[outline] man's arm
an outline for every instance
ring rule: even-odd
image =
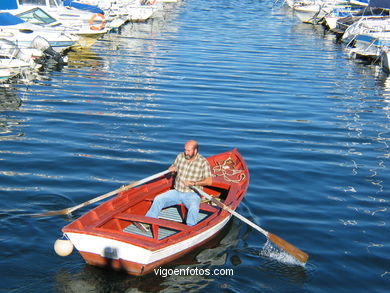
[[[208,186],[212,185],[212,175],[210,167],[210,164],[209,164],[206,159],[203,166],[204,176],[206,177],[202,180],[197,181],[193,182],[192,182],[194,186]]]
[[[207,186],[212,185],[212,177],[208,177],[203,180],[199,181],[194,181],[193,184],[195,186]]]

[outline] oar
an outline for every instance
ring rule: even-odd
[[[190,186],[198,192],[203,196],[221,208],[227,211],[244,222],[263,234],[270,240],[279,247],[290,254],[294,257],[299,261],[304,264],[308,261],[308,254],[302,251],[296,247],[286,241],[275,235],[265,230],[238,213],[233,210],[218,200],[206,193],[197,187]]]
[[[82,203],[78,205],[60,210],[50,211],[43,213],[39,214],[35,214],[32,216],[39,217],[51,216],[60,215],[64,215],[69,214],[74,211],[80,208],[84,207],[88,205],[102,200],[116,194],[134,187],[138,186],[167,174],[170,170],[166,170],[161,172],[130,184],[119,188],[110,192],[97,197]]]

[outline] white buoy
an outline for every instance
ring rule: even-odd
[[[67,256],[71,254],[73,250],[73,245],[70,240],[64,239],[58,239],[55,241],[54,248],[55,252],[60,256]]]

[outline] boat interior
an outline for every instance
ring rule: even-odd
[[[123,192],[113,199],[102,204],[69,225],[66,230],[98,235],[135,242],[140,245],[161,244],[192,233],[205,231],[211,226],[228,216],[228,212],[224,211],[214,203],[203,200],[200,205],[198,223],[193,226],[186,225],[187,210],[183,204],[171,206],[161,211],[158,219],[145,216],[156,196],[172,188],[174,178],[168,175],[146,184]],[[246,167],[240,159],[232,153],[227,153],[226,155],[213,158],[211,162],[213,177],[213,185],[204,187],[203,191],[235,210],[245,193],[248,182],[248,176]]]
[[[182,224],[177,228],[184,228],[179,230],[167,227],[162,224],[158,224],[157,227],[158,228],[157,239],[160,240],[164,239],[190,227],[186,225],[186,214],[187,210],[183,204],[171,206],[162,210],[158,218],[164,220]],[[154,238],[153,231],[148,223],[144,222],[133,222],[122,230],[124,232],[129,233],[137,235],[145,236],[149,238]],[[200,223],[207,219],[212,215],[217,212],[219,212],[220,208],[216,206],[209,201],[205,200],[201,201],[198,217],[198,223]],[[204,189],[208,194],[212,195],[222,201],[222,202],[226,200],[228,193],[229,189],[224,188],[216,186],[209,186]],[[181,225],[185,225],[185,227],[181,226]]]
[[[180,204],[172,206],[163,209],[157,219],[146,217],[144,221],[136,221],[136,219],[133,221],[127,222],[127,226],[123,227],[121,225],[122,232],[147,237],[153,239],[161,240],[174,235],[184,230],[190,229],[192,227],[186,225],[186,218],[187,210],[183,204]],[[198,224],[209,219],[212,215],[217,214],[221,209],[205,199],[201,201],[198,217]],[[115,218],[126,221],[130,219],[124,214],[130,215],[128,212],[133,215],[137,213],[136,211],[142,211],[140,216],[144,215],[147,211],[152,203],[152,200],[148,199],[140,202],[129,210],[125,211],[125,213],[121,213],[122,219],[118,216]],[[219,186],[209,186],[204,188],[205,192],[222,201],[225,201],[228,195],[230,184],[223,187]],[[147,209],[141,206],[147,204]]]
[[[133,241],[149,239],[160,242],[180,232],[192,230],[205,226],[218,215],[221,210],[218,206],[207,201],[202,200],[199,211],[198,224],[194,226],[188,226],[185,221],[187,212],[185,206],[181,204],[168,207],[162,210],[158,219],[144,216],[150,207],[155,196],[169,189],[171,185],[163,184],[158,184],[147,185],[138,189],[136,193],[132,191],[123,194],[112,200],[107,202],[81,217],[79,220],[71,224],[72,228],[83,230],[88,230],[94,233],[116,234],[116,237],[128,238],[131,233]],[[217,182],[211,186],[204,187],[204,191],[222,202],[226,201],[228,197],[231,185],[224,183]]]

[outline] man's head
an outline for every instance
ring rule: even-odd
[[[184,149],[185,157],[187,160],[191,160],[191,159],[195,158],[198,152],[198,143],[194,140],[188,140],[190,141],[186,142]]]

